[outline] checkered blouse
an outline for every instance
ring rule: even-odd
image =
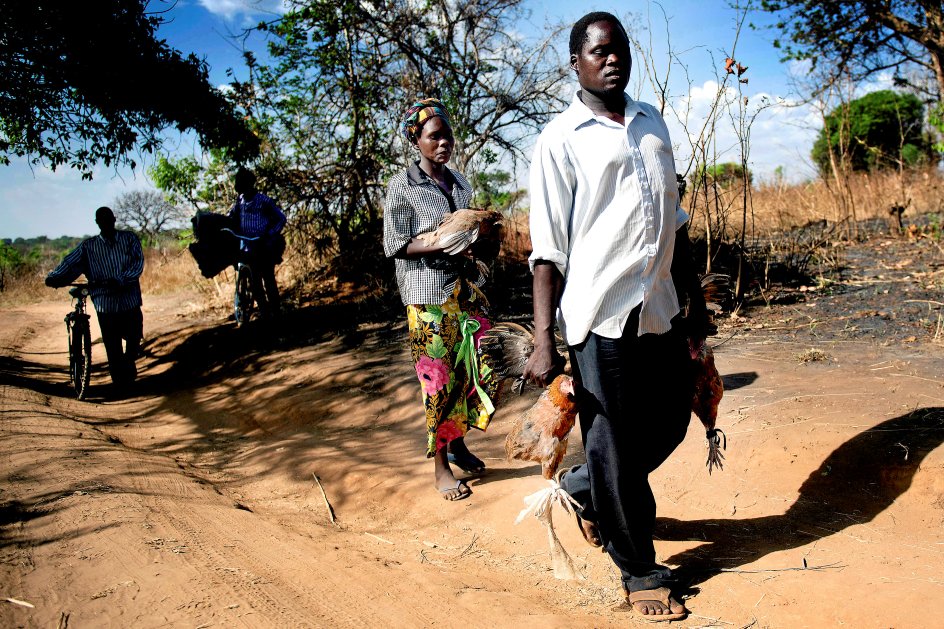
[[[460,174],[447,168],[447,178],[451,178],[452,196],[447,196],[439,186],[414,163],[408,169],[393,176],[388,185],[384,211],[384,248],[386,256],[395,258],[396,276],[403,305],[442,305],[452,293],[460,274],[473,278],[476,285],[481,286],[485,279],[469,260],[463,257],[446,255],[415,258],[400,257],[410,240],[419,234],[435,230],[446,213],[469,207],[472,200],[472,190],[468,181]]]

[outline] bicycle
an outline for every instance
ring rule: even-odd
[[[64,318],[67,330],[70,379],[78,399],[83,400],[89,387],[91,368],[91,342],[90,317],[86,309],[86,300],[89,295],[89,284],[70,284],[69,295],[75,299],[74,308]]]
[[[258,240],[258,237],[249,237],[241,235],[229,228],[223,228],[222,230],[230,233],[239,240],[239,254],[236,265],[236,278],[234,296],[234,317],[238,327],[243,327],[251,318],[254,309],[253,280],[253,271],[250,264],[246,260],[249,249],[248,243]]]

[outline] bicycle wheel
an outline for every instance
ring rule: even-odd
[[[78,321],[73,323],[70,341],[70,373],[74,389],[78,399],[83,399],[88,389],[91,370],[91,336],[87,321]]]
[[[234,313],[236,322],[238,327],[244,326],[251,319],[253,308],[252,280],[251,269],[245,265],[240,265],[237,275],[236,288],[234,298]]]

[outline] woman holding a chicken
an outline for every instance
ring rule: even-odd
[[[427,427],[426,454],[435,461],[435,486],[446,500],[461,500],[472,494],[466,482],[455,478],[450,463],[471,474],[484,473],[485,464],[468,450],[464,438],[470,427],[485,430],[495,410],[492,401],[498,382],[479,349],[479,338],[491,326],[487,317],[487,302],[480,288],[485,279],[472,257],[472,243],[489,232],[497,242],[498,230],[479,221],[488,213],[467,210],[472,200],[472,188],[462,175],[446,166],[456,145],[447,111],[440,101],[431,97],[417,102],[405,112],[400,129],[419,159],[390,179],[384,210],[384,245],[386,256],[394,258],[399,291],[407,313],[412,358],[422,391]],[[458,224],[444,230],[447,217]]]

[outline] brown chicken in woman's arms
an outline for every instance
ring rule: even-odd
[[[446,214],[439,224],[436,230],[416,236],[428,246],[441,246],[445,254],[456,255],[462,253],[474,244],[487,242],[500,243],[503,224],[503,216],[501,212],[496,210],[469,208],[463,208]],[[486,248],[481,243],[477,248],[481,249]],[[489,257],[484,254],[476,257]]]

